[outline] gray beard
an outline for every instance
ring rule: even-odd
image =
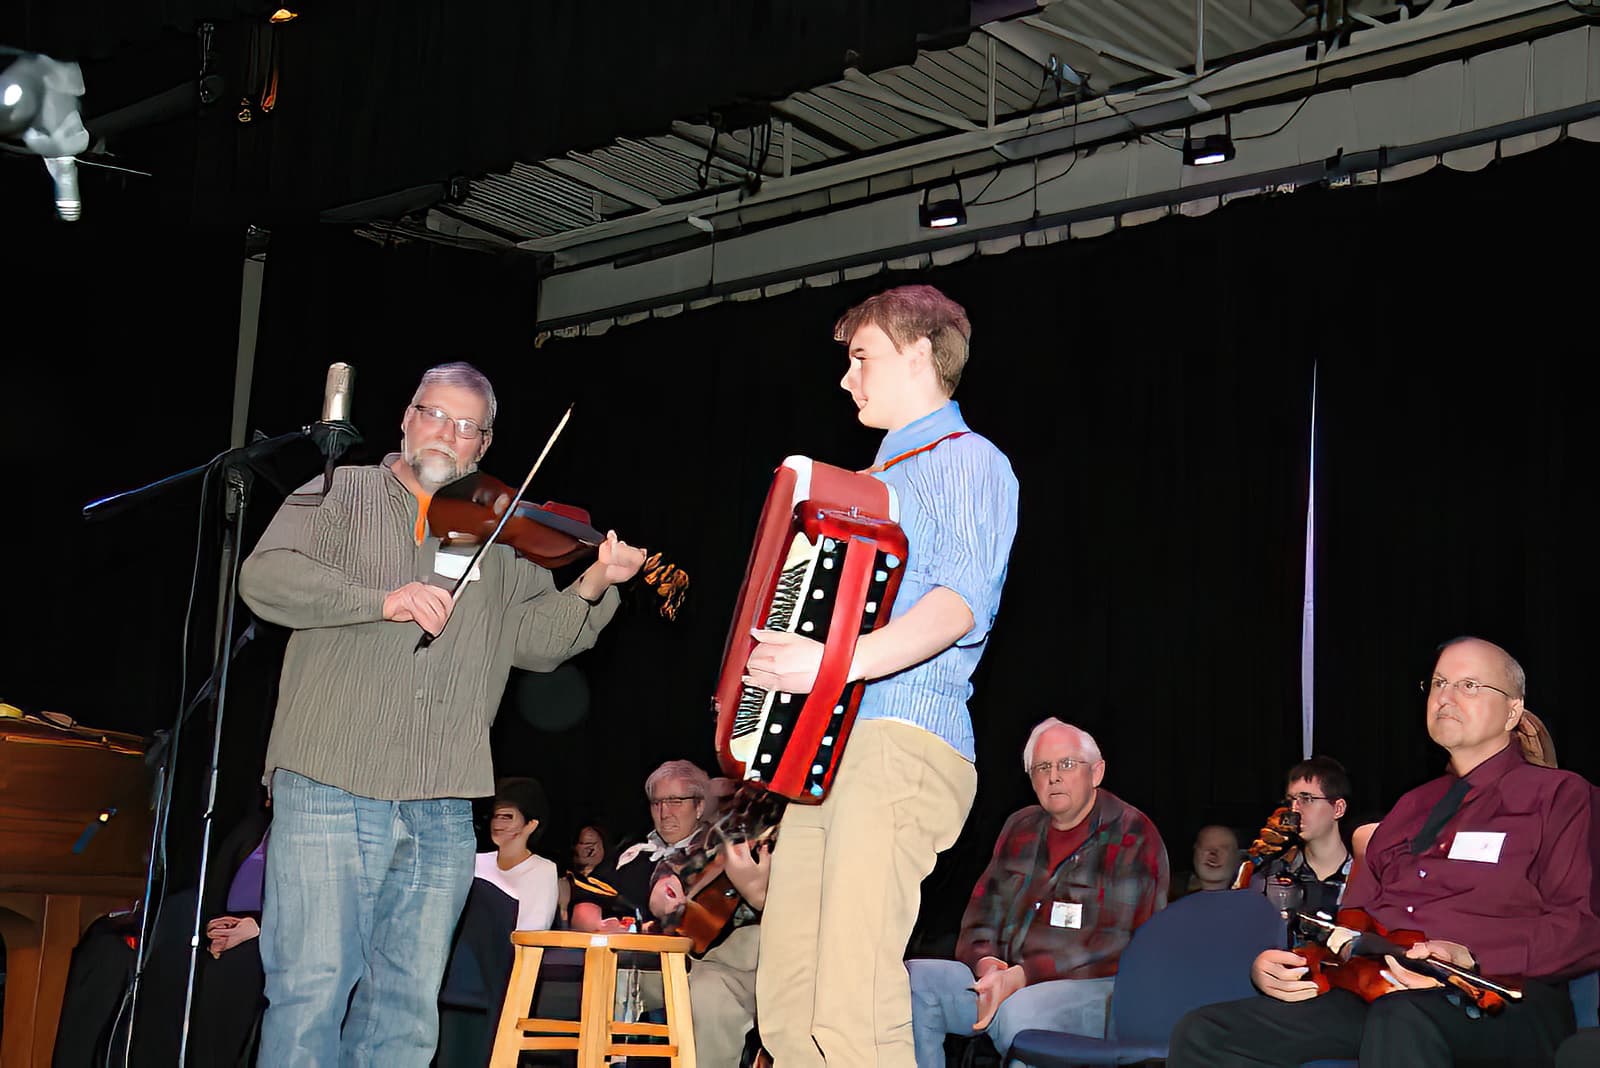
[[[409,462],[419,482],[429,489],[436,489],[455,480],[458,476],[456,463],[439,453],[432,451],[420,454]]]

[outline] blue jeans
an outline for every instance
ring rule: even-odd
[[[1099,1038],[1104,1036],[1109,1002],[1115,977],[1095,979],[1049,981],[1028,985],[1005,1000],[986,1030],[1003,1060],[1016,1034],[1033,1027]],[[957,960],[917,959],[906,962],[911,984],[916,1068],[944,1068],[944,1039],[947,1034],[972,1035],[977,1016],[977,994],[970,988],[976,980],[970,968]]]
[[[272,777],[272,829],[266,860],[261,945],[268,1007],[263,1021],[259,1063],[277,1068],[370,1068],[427,1068],[439,1038],[437,998],[453,932],[473,878],[475,841],[470,804],[465,798],[388,802],[361,797],[279,768]]]

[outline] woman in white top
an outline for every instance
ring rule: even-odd
[[[550,929],[556,912],[558,874],[556,865],[550,860],[532,853],[531,848],[548,816],[548,805],[541,787],[532,778],[508,778],[500,781],[497,787],[489,832],[497,850],[478,854],[474,874],[518,901],[517,930]]]

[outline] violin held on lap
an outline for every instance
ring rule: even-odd
[[[1420,931],[1387,930],[1360,908],[1340,910],[1336,922],[1297,912],[1302,931],[1314,941],[1295,950],[1309,965],[1305,978],[1315,983],[1322,994],[1334,988],[1349,990],[1369,1002],[1403,987],[1390,979],[1384,956],[1393,956],[1405,969],[1430,977],[1443,984],[1449,996],[1473,1018],[1501,1013],[1508,1001],[1521,1000],[1522,991],[1505,982],[1486,978],[1473,970],[1433,958],[1407,958],[1406,950],[1427,939]]]
[[[519,555],[551,570],[594,553],[607,536],[592,526],[589,512],[578,506],[550,502],[540,505],[518,500],[498,539]],[[475,472],[439,488],[428,503],[428,524],[444,546],[481,543],[495,530],[516,495],[516,489],[482,472]],[[660,614],[670,620],[675,619],[687,593],[689,578],[680,568],[664,561],[659,551],[648,557],[639,575],[661,600]]]

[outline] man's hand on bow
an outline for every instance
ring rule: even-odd
[[[382,607],[382,615],[385,620],[400,622],[414,622],[428,634],[436,636],[442,631],[453,611],[454,604],[449,590],[421,582],[411,582],[387,594]]]
[[[1406,961],[1424,959],[1435,959],[1467,969],[1475,969],[1476,963],[1470,951],[1464,945],[1444,940],[1435,939],[1419,942],[1408,948],[1404,957],[1398,959],[1391,955],[1386,955],[1385,960],[1389,967],[1387,972],[1399,989],[1425,989],[1444,985],[1434,977],[1413,971],[1405,966]]]

